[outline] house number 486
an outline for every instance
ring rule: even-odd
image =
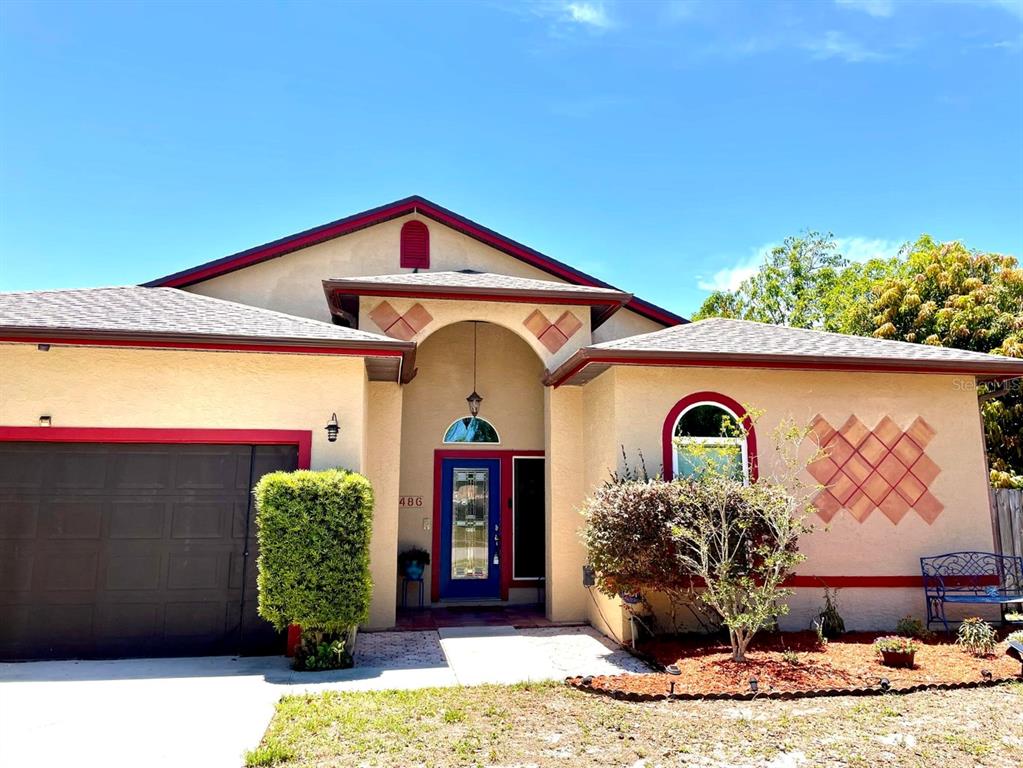
[[[399,507],[423,507],[423,496],[400,496]]]

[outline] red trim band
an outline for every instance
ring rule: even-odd
[[[56,427],[30,427],[0,426],[0,442],[43,442],[98,443],[229,444],[294,445],[298,446],[298,468],[306,469],[310,468],[312,434],[310,430],[166,428]]]
[[[59,344],[73,346],[134,347],[168,349],[233,351],[248,352],[344,355],[367,357],[401,357],[404,353],[402,349],[395,349],[359,347],[339,347],[306,345],[250,344],[211,342],[171,341],[123,338],[101,339],[51,336],[47,335],[0,337],[0,342]]]

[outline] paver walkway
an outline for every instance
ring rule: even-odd
[[[433,631],[365,633],[359,636],[356,669],[317,673],[294,673],[284,657],[158,659],[0,664],[0,766],[40,765],[117,768],[124,766],[215,768],[240,766],[243,752],[257,744],[281,695],[327,690],[378,690],[561,679],[569,675],[646,671],[646,666],[588,627],[515,628],[490,626],[479,628],[452,628]]]

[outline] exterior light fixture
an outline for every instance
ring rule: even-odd
[[[45,352],[50,350],[50,345],[45,343],[39,343],[38,345],[37,343],[37,348],[40,352],[41,351]]]
[[[886,678],[880,678],[880,686],[883,691],[888,691],[890,688],[890,681]]]
[[[339,431],[339,424],[337,418],[336,413],[333,413],[331,418],[324,429],[327,431],[327,437],[329,442],[337,442]]]
[[[47,415],[41,415],[39,418],[39,427],[50,427],[52,423],[51,416]]]
[[[749,681],[749,685],[750,689],[753,693],[758,693],[758,680],[755,678],[751,678]]]
[[[986,669],[981,670],[981,675],[984,680],[989,681],[992,679],[992,671]]]
[[[478,322],[474,321],[473,326],[473,391],[466,399],[471,417],[475,418],[478,416],[483,398],[476,390],[477,351],[477,330]]]

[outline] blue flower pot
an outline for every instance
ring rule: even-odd
[[[422,578],[424,571],[424,565],[417,562],[411,562],[406,565],[405,572],[406,577],[411,580],[418,580]]]

